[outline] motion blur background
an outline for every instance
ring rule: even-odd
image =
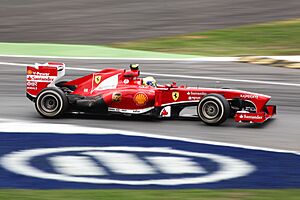
[[[0,15],[0,37],[2,42],[42,42],[61,43],[84,44],[105,44],[157,37],[218,29],[254,23],[271,21],[299,17],[300,3],[298,0],[288,0],[283,2],[282,0],[228,0],[224,1],[220,0],[154,0],[148,1],[144,0],[63,0],[57,1],[35,0],[1,0]]]

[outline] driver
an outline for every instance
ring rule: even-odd
[[[157,83],[155,79],[153,78],[155,77],[149,76],[142,79],[142,84],[144,85],[148,85],[154,87],[158,86],[157,85]]]

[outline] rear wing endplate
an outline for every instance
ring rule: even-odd
[[[39,92],[43,89],[50,86],[55,86],[55,83],[61,78],[65,75],[65,65],[64,63],[56,62],[48,62],[43,64],[37,63],[36,62],[34,66],[29,66],[27,67],[26,86],[26,93],[28,98],[32,100],[35,99]]]

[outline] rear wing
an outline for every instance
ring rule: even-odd
[[[27,67],[26,88],[26,93],[27,97],[31,100],[34,100],[38,94],[41,90],[47,87],[54,86],[57,81],[65,75],[65,65],[64,63],[56,62],[48,62],[43,64],[37,63],[36,62],[34,66],[29,66]]]

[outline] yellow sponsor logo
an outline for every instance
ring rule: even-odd
[[[177,101],[179,97],[179,92],[172,92],[172,97],[174,101]]]
[[[120,102],[122,97],[121,93],[116,93],[118,92],[112,94],[112,101],[115,102]]]
[[[99,84],[101,81],[101,76],[97,75],[98,76],[95,76],[94,80],[96,84]]]
[[[141,106],[145,105],[147,103],[148,99],[147,95],[144,93],[137,93],[134,97],[134,103],[135,101],[136,105]]]
[[[33,71],[32,70],[28,70],[27,73],[28,75],[32,75],[33,73]]]

